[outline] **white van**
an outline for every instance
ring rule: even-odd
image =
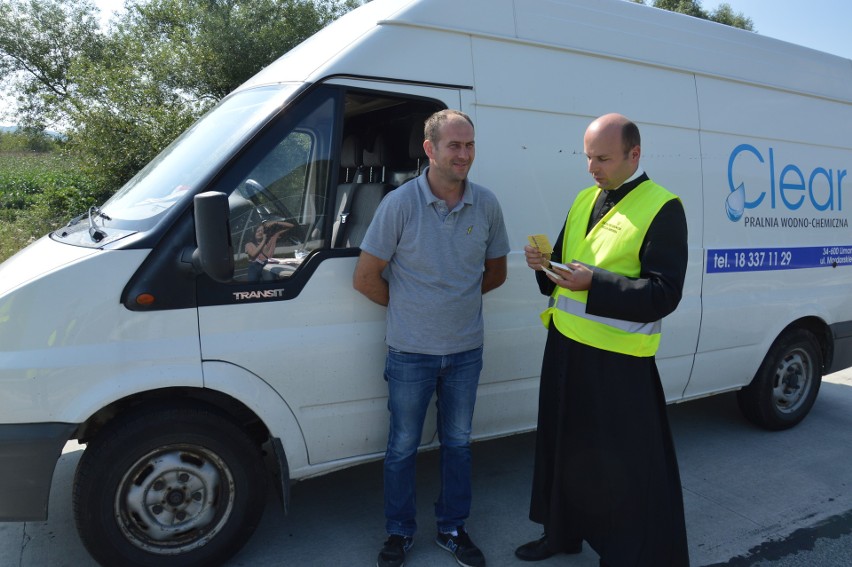
[[[486,353],[474,428],[477,440],[534,429],[544,333],[537,314],[546,306],[521,253],[528,233],[558,234],[575,193],[592,184],[582,146],[583,130],[594,117],[620,111],[638,123],[643,136],[643,166],[654,180],[681,196],[688,216],[690,258],[683,302],[665,322],[659,361],[667,399],[676,402],[737,389],[746,417],[770,429],[788,428],[803,419],[815,401],[822,375],[852,365],[852,235],[849,224],[852,201],[852,62],[733,28],[618,0],[372,0],[294,49],[230,95],[100,207],[16,254],[0,270],[0,520],[44,520],[56,458],[69,438],[86,444],[74,483],[74,512],[81,538],[94,558],[104,565],[213,565],[241,548],[260,519],[270,476],[286,502],[290,482],[382,457],[387,435],[384,311],[353,290],[351,280],[361,237],[381,196],[422,170],[422,120],[438,108],[458,108],[473,116],[479,149],[471,178],[495,191],[502,204],[511,239],[508,283],[485,297]],[[273,260],[254,267],[245,247],[259,231],[280,230]],[[436,445],[433,415],[423,435],[423,447]]]

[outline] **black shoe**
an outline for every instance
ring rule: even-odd
[[[406,553],[413,545],[413,538],[394,534],[388,538],[379,554],[377,562],[377,567],[403,567]]]
[[[477,546],[473,543],[463,527],[459,527],[457,530],[458,535],[442,533],[438,533],[436,539],[436,544],[451,553],[454,557],[459,565],[463,567],[485,567],[486,564],[484,556]]]
[[[522,545],[515,550],[516,557],[524,561],[539,561],[544,560],[556,554],[549,547],[547,534],[537,540],[532,541]],[[565,554],[577,554],[582,552],[582,540],[564,550]]]

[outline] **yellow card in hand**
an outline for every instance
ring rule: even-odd
[[[529,235],[528,238],[530,245],[536,248],[543,254],[551,254],[553,250],[552,246],[548,239],[547,235],[541,234],[535,235]]]

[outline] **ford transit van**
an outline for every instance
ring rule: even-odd
[[[596,116],[617,111],[636,121],[643,135],[643,167],[654,180],[682,197],[688,219],[689,265],[681,306],[666,319],[658,359],[666,397],[672,403],[735,390],[746,417],[763,428],[785,429],[801,421],[813,407],[823,374],[852,366],[852,175],[852,61],[744,31],[619,0],[374,0],[343,17],[276,61],[219,103],[101,206],[29,246],[0,266],[0,521],[44,520],[55,462],[69,439],[86,444],[74,481],[73,506],[80,537],[92,556],[103,565],[211,565],[223,562],[242,546],[257,525],[268,493],[278,492],[286,506],[290,482],[383,457],[387,436],[384,310],[351,289],[361,239],[381,198],[424,169],[423,120],[437,109],[458,108],[472,116],[477,132],[477,158],[470,177],[495,191],[503,207],[512,246],[507,284],[485,297],[485,359],[474,421],[475,439],[501,437],[535,428],[539,374],[545,335],[538,316],[546,305],[522,256],[528,234],[557,235],[576,192],[592,184],[582,146],[583,131]],[[259,261],[246,247],[266,231],[276,237],[275,254]],[[433,414],[421,439],[424,449],[437,444]]]

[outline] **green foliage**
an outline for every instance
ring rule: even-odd
[[[24,128],[19,130],[7,132],[0,131],[0,152],[25,152],[29,151],[36,152],[44,152],[58,149],[59,143],[56,139],[46,134],[41,130]]]
[[[42,217],[35,210],[16,211],[0,209],[0,262],[2,262],[43,235],[58,227]]]
[[[103,202],[211,106],[272,61],[350,9],[359,6],[364,0],[127,0],[123,15],[105,31],[99,27],[98,11],[90,0],[0,0],[0,85],[17,96],[15,120],[26,128],[14,134],[0,134],[0,261],[35,238],[64,224],[69,218]],[[65,133],[61,143],[40,133],[51,126]]]
[[[0,261],[4,260],[24,246],[50,231],[66,223],[69,218],[84,211],[98,201],[98,184],[82,172],[74,159],[58,150],[47,152],[17,151],[0,151]],[[4,150],[9,136],[4,134],[2,138]]]
[[[26,154],[12,153],[8,154],[0,154],[0,209],[24,209],[33,205],[36,196],[41,192],[41,177],[46,174],[49,164],[43,163],[40,158],[37,164],[31,159],[26,159]]]
[[[734,13],[732,7],[726,3],[722,3],[717,7],[716,11],[711,14],[710,19],[716,22],[738,28],[750,31],[754,31],[753,21],[742,13]]]
[[[653,5],[654,7],[684,14],[704,19],[709,19],[706,13],[701,6],[701,2],[697,0],[654,0]]]
[[[749,31],[754,31],[752,20],[741,13],[734,13],[732,8],[729,4],[725,3],[720,4],[714,12],[708,12],[703,9],[700,0],[652,0],[651,5],[656,8],[662,9],[716,22],[733,27],[740,28]],[[631,0],[635,3],[646,5],[646,0]]]
[[[66,111],[65,105],[74,102],[72,95],[74,87],[71,68],[79,58],[91,59],[99,57],[101,36],[94,6],[87,0],[68,1],[64,0],[3,0],[0,4],[0,74],[17,95],[19,124],[40,129],[62,120]]]
[[[89,0],[0,0],[0,82],[18,93],[18,121],[35,126],[60,125],[67,136],[67,149],[75,154],[84,173],[101,185],[94,195],[104,199],[122,185],[212,105],[265,66],[345,12],[362,3],[358,0],[127,0],[123,15],[104,32],[97,27],[97,10]]]
[[[66,155],[58,152],[40,153],[0,152],[0,209],[11,210],[22,210],[36,207],[52,221],[60,221],[65,217],[83,211],[94,203],[98,193],[97,184],[77,167],[76,161]]]
[[[145,0],[130,0],[124,30],[132,30],[132,39],[145,41],[146,47],[143,57],[148,68],[162,71],[161,80],[196,99],[220,99],[271,62],[359,3],[348,0],[344,2],[303,0]]]

